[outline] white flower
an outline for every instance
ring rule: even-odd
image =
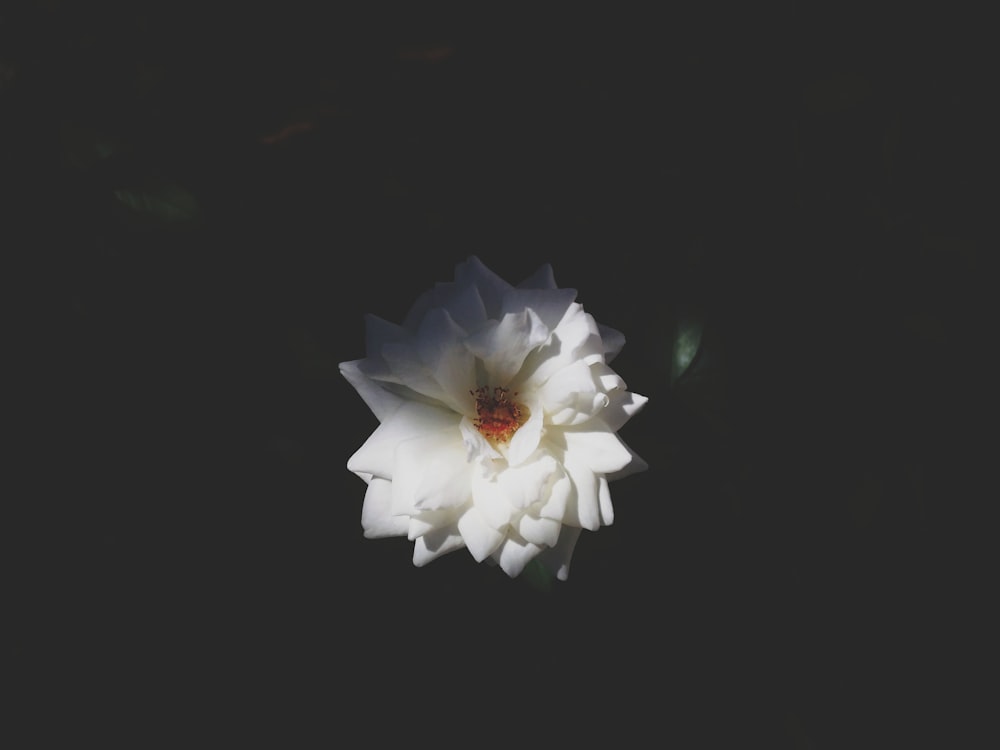
[[[368,484],[360,519],[366,538],[406,536],[414,542],[413,563],[419,567],[444,554],[465,546],[477,561],[492,560],[513,578],[535,557],[560,579],[567,579],[572,553],[582,529],[595,530],[614,521],[609,482],[647,467],[616,433],[648,399],[627,391],[625,382],[608,365],[624,344],[622,333],[600,325],[575,300],[576,290],[558,288],[547,264],[515,288],[472,257],[457,267],[454,282],[440,283],[420,297],[400,326],[371,315],[366,317],[367,358],[341,363],[340,370],[381,422],[346,466]]]

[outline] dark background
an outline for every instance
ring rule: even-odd
[[[965,421],[981,407],[974,390],[984,349],[986,193],[980,189],[988,82],[973,19],[867,3],[804,11],[796,3],[643,14],[496,8],[489,14],[372,4],[362,13],[297,2],[255,6],[50,1],[0,8],[4,244],[11,260],[12,343],[26,343],[28,421],[9,455],[32,481],[13,497],[4,653],[18,698],[11,707],[40,742],[52,729],[140,748],[169,737],[210,744],[259,739],[280,747],[418,738],[434,743],[612,741],[617,746],[823,748],[946,747],[967,722],[943,700],[962,686],[952,627],[973,586],[953,565],[955,541],[970,552],[955,507],[975,493]],[[344,466],[377,423],[337,371],[337,362],[363,357],[363,313],[399,321],[415,297],[472,254],[513,283],[547,262],[590,312],[628,338],[614,369],[651,402],[621,433],[651,468],[612,486],[616,524],[581,538],[568,583],[515,580],[458,552],[415,570],[406,540],[363,541],[359,519],[365,485]],[[677,379],[672,357],[677,334],[701,331],[697,360]]]

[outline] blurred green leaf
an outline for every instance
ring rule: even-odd
[[[683,318],[678,321],[677,332],[674,342],[672,351],[670,379],[672,384],[677,382],[680,377],[688,370],[695,358],[701,345],[703,329],[703,325],[700,320]]]
[[[197,218],[199,211],[198,202],[192,193],[172,182],[164,182],[138,188],[117,189],[113,191],[116,198],[123,204],[134,212],[143,216],[168,223],[185,223]]]
[[[551,591],[553,584],[553,574],[541,563],[537,559],[533,559],[525,567],[520,576],[523,580],[533,588],[540,591]]]

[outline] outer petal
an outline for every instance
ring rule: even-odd
[[[468,509],[461,517],[458,522],[458,528],[469,551],[477,562],[481,562],[491,555],[504,540],[504,533],[491,526],[475,506]]]
[[[624,346],[626,340],[624,335],[617,330],[598,323],[598,327],[603,344],[603,350],[605,361],[610,363],[618,354]]]
[[[506,292],[501,301],[501,315],[516,314],[524,310],[530,310],[535,313],[548,329],[555,329],[564,318],[570,306],[574,303],[577,293],[575,289],[525,289],[515,288]]]
[[[518,576],[529,562],[540,553],[542,548],[525,540],[512,532],[506,539],[497,551],[493,553],[492,557],[511,578]]]
[[[632,459],[632,454],[617,435],[607,429],[588,429],[601,421],[595,419],[580,427],[562,429],[567,460],[571,458],[575,462],[581,463],[597,473],[607,473],[619,471],[629,464]]]
[[[415,566],[420,567],[445,554],[462,548],[464,544],[462,536],[457,532],[457,528],[451,527],[430,532],[417,538],[414,542],[413,562]]]
[[[526,513],[517,521],[517,529],[525,540],[541,547],[552,547],[557,544],[563,527],[561,523],[554,520],[531,515]]]
[[[511,285],[488,268],[475,256],[471,256],[467,261],[457,266],[455,276],[455,282],[459,285],[474,285],[483,301],[488,317],[493,318],[499,317],[500,301],[504,293],[510,289]]]
[[[641,410],[648,403],[648,398],[642,395],[626,391],[614,391],[609,394],[609,403],[607,408],[601,412],[601,417],[611,430],[617,432],[630,418]]]
[[[543,264],[530,276],[517,285],[518,288],[527,289],[556,289],[557,287],[552,268],[550,264]]]
[[[380,424],[369,438],[348,461],[348,469],[356,473],[366,472],[376,476],[392,479],[395,462],[395,450],[400,443],[426,434],[444,430],[457,430],[460,420],[460,416],[444,409],[413,401],[406,401]]]
[[[391,510],[391,483],[386,479],[374,478],[368,486],[362,507],[361,522],[365,537],[369,539],[396,536],[405,536],[407,532],[409,519],[405,516],[393,516]]]
[[[404,403],[401,397],[385,389],[382,385],[363,374],[359,368],[359,363],[365,360],[355,360],[340,363],[339,368],[341,373],[355,389],[379,421],[383,421]]]
[[[451,507],[459,502],[452,494],[462,489],[452,476],[438,478],[435,474],[446,461],[457,462],[456,470],[471,470],[464,458],[464,451],[458,430],[446,429],[419,436],[400,442],[396,447],[392,484],[392,509],[395,514],[411,514],[418,509],[418,503],[433,502],[432,493],[436,491],[447,492],[449,496],[440,507]],[[445,457],[440,461],[432,460],[438,456]],[[466,486],[471,490],[471,484]]]
[[[568,458],[564,462],[564,466],[573,483],[573,492],[570,497],[564,522],[571,526],[578,526],[593,531],[599,530],[601,523],[598,476],[586,465]]]

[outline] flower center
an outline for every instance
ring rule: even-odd
[[[477,417],[474,423],[479,432],[490,441],[496,443],[506,443],[528,418],[529,413],[526,407],[510,399],[507,388],[481,386],[470,393],[475,397]]]

